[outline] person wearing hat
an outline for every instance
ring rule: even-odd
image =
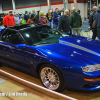
[[[28,19],[27,23],[35,23],[35,15],[33,14],[31,14],[31,18]]]
[[[39,23],[42,24],[47,24],[47,23],[44,17],[44,13],[45,12],[41,11],[39,13]]]
[[[14,17],[16,25],[20,24],[20,21],[19,16],[16,12]]]
[[[9,11],[9,15],[6,16],[6,23],[7,27],[16,25],[15,21],[14,16],[12,13],[12,11]]]

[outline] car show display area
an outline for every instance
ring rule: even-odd
[[[40,99],[42,94],[45,95],[48,100],[57,100],[55,99],[68,100],[66,99],[74,100],[78,99],[79,100],[93,100],[100,99],[99,90],[100,92],[100,66],[99,62],[100,54],[100,42],[89,38],[75,35],[68,35],[63,32],[60,31],[45,25],[28,24],[24,25],[23,25],[11,27],[7,28],[1,35],[0,42],[0,61],[1,65],[0,74],[1,75],[0,79],[1,85],[0,83],[1,89],[0,97],[15,97],[17,98],[21,96],[22,97],[26,99],[25,97],[28,97],[29,92],[25,90],[18,90],[18,92],[15,88],[15,92],[12,92],[16,86],[15,84],[22,84],[22,87],[29,88],[35,91],[41,93],[39,94],[37,93]],[[12,84],[11,91],[3,91],[6,89],[11,86],[5,85],[6,84]],[[37,100],[45,100],[45,96],[44,97],[44,98]],[[4,67],[4,66],[8,66],[9,67]]]

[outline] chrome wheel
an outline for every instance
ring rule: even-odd
[[[46,87],[51,90],[55,90],[58,89],[59,85],[60,85],[60,81],[58,76],[56,72],[51,68],[47,67],[46,67],[42,69],[40,73],[40,76],[41,80],[45,87]]]

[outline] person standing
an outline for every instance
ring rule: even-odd
[[[76,11],[80,14],[81,13],[79,9]]]
[[[35,10],[32,10],[32,14],[36,15]]]
[[[46,15],[48,22],[48,26],[54,27],[53,26],[53,22],[52,15],[50,11],[50,9],[49,9]]]
[[[53,17],[54,12],[52,7],[51,11],[52,9],[51,13]]]
[[[35,23],[35,15],[33,14],[31,14],[31,18],[28,19],[27,23]]]
[[[98,37],[99,42],[100,40],[100,3],[98,7],[99,7],[99,8],[95,14],[94,17],[95,20],[96,18],[96,24],[97,28],[96,26]]]
[[[24,18],[25,16],[26,15],[28,11],[25,11]]]
[[[90,14],[89,19],[90,28],[92,31],[93,32],[92,39],[95,39],[97,35],[97,29],[93,29],[92,26],[94,18],[94,16],[97,11],[97,6],[94,6],[93,8],[93,12]]]
[[[56,8],[54,13],[53,16],[53,27],[56,29],[58,29],[58,18],[59,20],[58,15],[59,10],[60,9]]]
[[[24,17],[22,14],[20,21],[20,24],[26,24],[26,20],[25,22]]]
[[[31,12],[29,12],[29,18],[31,18]]]
[[[41,11],[39,13],[39,23],[42,24],[46,24],[47,26],[47,23],[44,17],[44,13],[45,12]]]
[[[24,17],[24,21],[26,16],[26,15],[28,11],[25,11]]]
[[[70,10],[71,9],[68,9],[69,11],[69,18],[71,14],[70,13],[71,13]]]
[[[19,19],[21,18],[21,14],[18,13]]]
[[[6,16],[6,23],[7,27],[16,25],[13,13],[11,12],[13,11],[9,11],[9,15]]]
[[[59,18],[58,27],[59,30],[64,32],[65,33],[70,35],[71,34],[70,31],[71,30],[70,25],[69,14],[69,10],[67,8],[64,12],[64,15],[63,15]]]
[[[72,9],[72,13],[70,17],[70,24],[72,28],[72,33],[75,35],[79,35],[79,37],[81,32],[82,26],[82,22],[81,15],[80,15],[76,12],[76,8],[74,6]]]
[[[35,18],[35,23],[38,24],[39,24],[39,11],[37,11]]]
[[[25,19],[26,23],[29,18],[29,13],[28,11],[24,17],[24,21]]]
[[[3,26],[6,28],[7,27],[6,20],[7,15],[5,13],[3,20]]]
[[[16,25],[20,24],[20,21],[19,16],[16,12],[14,17]]]

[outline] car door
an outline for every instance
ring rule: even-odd
[[[4,54],[0,55],[3,62],[12,66],[16,68],[20,69],[24,71],[30,72],[30,68],[31,64],[30,62],[31,62],[29,57],[29,53],[27,52],[25,51],[27,51],[25,47],[24,49],[25,45],[24,43],[26,42],[22,39],[22,38],[19,33],[13,30],[10,30],[6,31],[6,33],[2,36],[3,38],[2,37],[3,43],[1,40],[0,45],[3,47],[0,47],[1,48],[0,53],[4,52],[2,53]],[[23,46],[23,48],[18,48],[18,44],[19,45],[22,44]]]

